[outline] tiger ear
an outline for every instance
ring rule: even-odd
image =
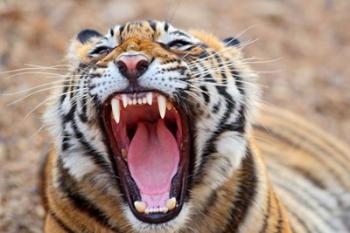
[[[239,39],[238,39],[234,37],[230,37],[223,39],[224,44],[225,42],[225,46],[235,47],[239,47],[240,46],[240,42]]]
[[[84,44],[88,42],[89,42],[90,39],[94,38],[98,37],[96,38],[101,38],[102,36],[102,34],[101,34],[95,30],[91,29],[85,29],[81,31],[80,31],[77,36],[77,40],[78,39],[80,43]]]
[[[84,29],[78,33],[72,41],[69,47],[68,55],[67,55],[69,62],[75,66],[80,64],[81,63],[88,63],[91,59],[89,56],[89,52],[93,49],[96,44],[96,43],[104,36],[95,30],[91,29]]]

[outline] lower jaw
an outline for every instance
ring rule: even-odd
[[[185,169],[187,162],[184,160],[180,162],[184,168],[183,171],[178,171],[174,177],[172,181],[172,188],[170,192],[170,196],[176,197],[178,204],[176,208],[166,213],[147,213],[149,214],[140,213],[136,210],[133,204],[136,200],[140,200],[141,196],[138,190],[134,181],[131,176],[126,164],[120,156],[114,156],[117,167],[116,168],[116,173],[118,174],[120,187],[122,191],[125,203],[126,201],[130,209],[134,216],[141,221],[146,223],[157,224],[168,222],[178,216],[182,209],[186,194],[188,178],[188,169]]]
[[[190,159],[190,152],[191,146],[189,121],[186,115],[181,111],[181,118],[183,119],[182,126],[182,131],[185,135],[182,141],[183,145],[180,154],[180,159],[177,172],[172,179],[170,193],[171,196],[176,198],[177,204],[175,208],[165,213],[161,212],[153,213],[141,213],[137,211],[134,205],[135,201],[141,200],[140,192],[136,184],[131,175],[127,164],[121,155],[120,150],[114,140],[109,140],[110,148],[111,161],[114,161],[113,168],[114,166],[114,171],[119,178],[118,180],[119,187],[122,192],[124,201],[127,202],[130,209],[134,216],[141,221],[146,223],[157,224],[168,222],[178,216],[182,209],[185,199],[188,194],[188,186]],[[101,115],[105,133],[108,139],[112,139],[113,135],[111,123],[111,108],[104,107]]]

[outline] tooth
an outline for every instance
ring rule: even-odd
[[[142,100],[142,103],[145,104],[147,103],[146,97],[145,96]]]
[[[119,123],[120,119],[120,105],[119,100],[118,100],[115,98],[113,98],[111,102],[113,115],[116,122]]]
[[[135,105],[137,104],[137,99],[135,97],[132,101],[132,104]]]
[[[122,95],[122,100],[123,106],[125,109],[128,104],[128,99],[127,95],[123,94]]]
[[[164,118],[166,111],[166,98],[164,96],[160,95],[159,94],[157,98],[158,102],[158,106],[160,115],[162,119]]]
[[[140,97],[137,101],[140,106],[142,103],[142,99]]]
[[[173,107],[172,103],[168,101],[167,100],[166,107],[169,112]]]
[[[145,211],[146,215],[147,214],[153,213],[153,208],[147,208]]]
[[[162,209],[161,207],[161,212],[166,213],[168,212],[168,208],[167,207],[163,207]]]
[[[153,98],[153,94],[151,93],[147,93],[146,98],[147,103],[150,105],[152,105]]]
[[[129,105],[133,105],[133,100],[130,98],[128,98],[128,103]]]
[[[169,199],[166,201],[166,207],[169,209],[167,210],[171,210],[175,208],[176,206],[176,198],[174,197]]]
[[[142,201],[135,201],[134,204],[135,207],[138,212],[143,213],[146,211],[147,214],[146,205],[146,203]]]
[[[126,149],[122,149],[121,151],[122,155],[122,156],[126,161],[127,157],[127,153]]]

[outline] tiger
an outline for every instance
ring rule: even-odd
[[[71,69],[64,80],[64,84],[53,93],[53,100],[48,105],[44,118],[54,140],[52,147],[45,158],[40,175],[40,189],[45,210],[44,233],[108,232],[129,233],[187,233],[350,233],[350,157],[347,145],[305,120],[284,109],[261,103],[261,93],[258,76],[248,65],[241,51],[244,47],[236,36],[222,40],[210,33],[204,31],[179,29],[165,21],[145,20],[127,22],[113,27],[104,35],[92,29],[85,29],[78,33],[70,44],[67,55]]]

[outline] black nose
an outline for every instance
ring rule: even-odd
[[[136,81],[136,79],[146,72],[149,66],[149,63],[146,57],[142,55],[123,55],[119,57],[119,58],[116,62],[118,68],[121,74],[125,77],[130,81]]]

